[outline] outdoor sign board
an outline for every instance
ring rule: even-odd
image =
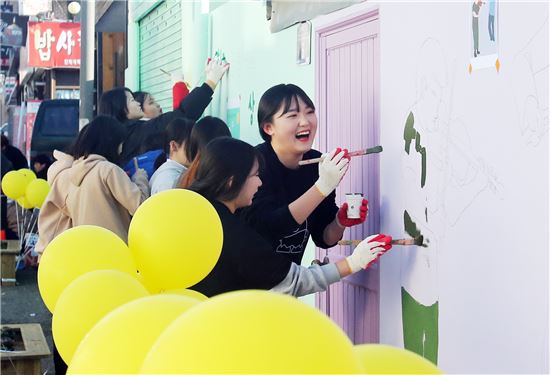
[[[80,23],[66,22],[28,22],[29,39],[28,46],[28,60],[29,66],[51,68],[80,68],[81,44],[81,38]]]

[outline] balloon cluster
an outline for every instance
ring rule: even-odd
[[[2,190],[7,197],[17,202],[22,207],[26,209],[37,208],[41,207],[50,189],[48,182],[43,179],[37,179],[35,174],[32,170],[25,168],[19,170],[6,173],[1,182]]]
[[[38,270],[38,282],[41,296],[53,315],[53,337],[59,352],[69,365],[67,373],[364,373],[369,367],[363,363],[367,357],[376,364],[380,355],[388,369],[396,368],[388,358],[405,358],[412,373],[438,373],[438,369],[422,358],[399,349],[388,348],[385,355],[364,354],[361,346],[354,346],[342,330],[321,312],[291,297],[271,292],[251,290],[226,293],[209,299],[197,292],[187,289],[204,278],[212,269],[220,256],[223,239],[221,222],[214,208],[201,196],[190,191],[177,189],[156,194],[143,203],[135,214],[130,225],[128,246],[112,232],[96,226],[79,226],[61,233],[46,248]]]
[[[24,259],[28,260],[34,264],[36,257],[32,255],[35,242],[28,235],[36,232],[38,213],[35,209],[39,209],[43,204],[51,188],[45,179],[38,179],[33,171],[25,168],[19,170],[7,172],[2,179],[1,184],[2,190],[5,195],[17,203],[15,207],[16,211],[17,226],[17,230],[20,241],[20,246],[23,250],[22,255],[18,257],[16,268],[19,266],[19,262]]]

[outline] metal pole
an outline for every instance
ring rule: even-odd
[[[95,66],[94,61],[95,39],[95,0],[84,0],[81,4],[81,55],[80,78],[80,129],[88,122],[92,120],[93,114],[94,92],[94,78]]]

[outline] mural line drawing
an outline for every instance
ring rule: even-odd
[[[438,253],[445,249],[445,232],[457,224],[464,213],[483,196],[491,195],[495,200],[503,200],[504,186],[499,180],[497,171],[473,149],[467,126],[464,121],[453,113],[454,76],[450,74],[450,67],[441,42],[430,37],[420,46],[416,79],[416,98],[404,122],[402,164],[402,173],[405,187],[403,223],[405,232],[412,236],[422,234],[429,242],[428,248],[412,247],[408,251],[400,253],[401,294],[404,344],[406,348],[437,364],[439,336],[439,326]],[[454,65],[455,74],[461,67]]]
[[[548,17],[537,29],[534,34],[515,55],[512,61],[511,66],[514,71],[512,87],[510,91],[514,94],[520,134],[526,145],[536,148],[547,136],[549,128],[549,91],[548,87],[550,76],[550,69],[549,58],[547,53],[549,41],[548,28]]]

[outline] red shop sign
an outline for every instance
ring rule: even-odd
[[[35,67],[47,67],[52,68],[67,67],[80,68],[81,46],[81,38],[80,23],[58,22],[28,22],[28,65]]]

